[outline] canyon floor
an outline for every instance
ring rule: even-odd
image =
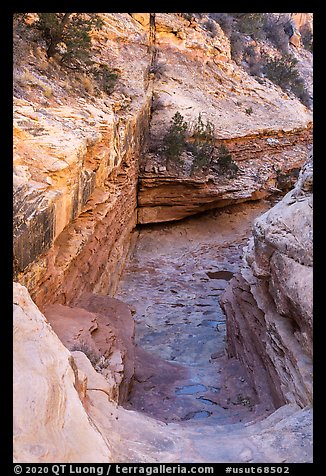
[[[102,13],[103,27],[90,35],[93,67],[78,72],[62,65],[61,53],[49,59],[36,14],[18,15],[14,22],[14,228],[14,462],[103,463],[219,463],[304,463],[312,461],[312,150],[312,111],[262,73],[252,74],[251,66],[263,67],[266,58],[282,58],[284,52],[270,39],[260,41],[241,35],[245,61],[235,60],[231,37],[208,13],[192,19],[176,13]],[[187,123],[186,147],[177,163],[169,163],[165,139],[177,111]],[[214,132],[214,152],[207,163],[195,169],[196,122],[201,117]],[[297,59],[310,102],[312,98],[312,53],[284,37],[286,50]],[[239,168],[235,176],[218,164],[223,145]],[[296,29],[312,23],[312,14],[298,14]],[[107,81],[96,70],[116,78],[109,93]],[[232,34],[241,34],[239,21],[232,17]]]
[[[257,201],[203,214],[172,224],[164,224],[141,228],[135,249],[125,270],[116,297],[126,302],[133,308],[136,325],[135,341],[137,346],[135,379],[129,402],[124,406],[130,410],[135,410],[167,424],[165,432],[182,438],[183,442],[178,448],[182,453],[182,461],[195,462],[256,461],[306,461],[305,446],[303,442],[302,454],[293,455],[294,447],[286,443],[286,432],[278,439],[277,450],[268,438],[268,428],[273,425],[273,418],[277,422],[299,410],[292,405],[284,406],[266,419],[275,409],[261,402],[256,406],[255,396],[246,381],[246,377],[235,360],[227,361],[225,349],[225,317],[219,305],[219,298],[233,274],[241,264],[241,253],[254,220],[272,205],[266,201]],[[247,439],[250,434],[259,439],[260,425],[266,429],[264,450]]]
[[[131,305],[135,313],[136,329],[135,343],[158,360],[155,366],[146,371],[147,359],[136,368],[136,380],[130,400],[130,406],[144,411],[154,417],[167,421],[206,419],[225,422],[239,418],[243,406],[252,407],[250,400],[244,393],[248,392],[243,374],[237,376],[242,385],[237,385],[238,399],[234,403],[232,411],[217,404],[221,392],[225,352],[225,316],[219,304],[219,297],[230,279],[241,263],[241,251],[249,234],[252,221],[271,206],[268,201],[258,201],[211,212],[176,223],[151,226],[141,229],[133,255],[123,275],[119,290],[115,297]]]

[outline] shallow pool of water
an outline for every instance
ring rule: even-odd
[[[188,413],[183,419],[184,420],[199,420],[207,418],[210,416],[211,416],[212,412],[201,410],[202,411],[197,411]]]
[[[208,388],[201,384],[197,384],[193,385],[187,385],[176,389],[175,393],[178,395],[192,395],[197,393],[200,392],[206,391],[207,389]]]

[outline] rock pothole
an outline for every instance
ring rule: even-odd
[[[209,278],[212,279],[217,279],[229,281],[233,276],[234,273],[230,271],[224,270],[220,270],[222,271],[209,271],[206,273]]]

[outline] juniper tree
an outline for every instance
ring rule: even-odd
[[[64,48],[61,52],[61,62],[67,65],[78,67],[81,63],[86,64],[90,64],[91,48],[92,45],[90,33],[92,29],[99,29],[104,25],[98,14],[92,13],[38,13],[38,19],[35,25],[41,32],[47,46],[47,54],[48,58],[53,57],[59,50],[59,45],[63,44]]]
[[[170,126],[163,140],[164,152],[168,162],[173,161],[180,164],[180,157],[186,146],[186,133],[188,125],[178,110],[174,115],[171,120]]]
[[[192,135],[193,141],[188,147],[193,154],[194,158],[191,171],[192,173],[196,170],[206,167],[211,163],[212,157],[214,150],[215,144],[214,125],[208,120],[204,122],[200,113],[197,118],[193,125],[192,130]]]
[[[217,168],[220,174],[222,175],[226,175],[230,177],[234,177],[238,172],[239,168],[235,162],[233,161],[232,156],[228,148],[223,144],[221,144],[218,151],[218,159],[216,162]]]

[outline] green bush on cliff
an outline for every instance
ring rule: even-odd
[[[181,164],[181,153],[185,150],[186,146],[186,133],[188,128],[188,124],[178,110],[174,115],[171,120],[170,126],[166,134],[163,139],[163,143],[164,155],[166,156],[168,164],[172,161],[177,164]]]
[[[226,175],[230,177],[234,177],[238,172],[239,168],[235,162],[233,161],[232,156],[228,148],[223,144],[221,144],[218,151],[218,158],[216,161],[216,165],[215,170],[219,172],[222,175]]]
[[[227,147],[223,144],[219,147],[217,157],[216,154],[214,126],[209,120],[204,121],[200,112],[198,116],[190,127],[178,110],[171,120],[170,126],[166,134],[163,139],[163,151],[166,158],[168,167],[170,164],[182,165],[181,155],[185,150],[192,155],[193,159],[190,173],[192,175],[198,171],[202,171],[211,167],[220,175],[225,175],[229,177],[234,177],[239,170],[237,165],[233,160],[230,152]]]
[[[97,83],[101,90],[105,92],[110,95],[113,91],[115,85],[119,77],[119,73],[114,69],[110,68],[107,64],[100,63],[96,63],[90,70],[91,74],[95,77]]]
[[[231,34],[233,30],[233,18],[230,14],[226,13],[209,13],[210,18],[218,23],[227,37],[230,38]]]
[[[187,147],[194,157],[193,163],[192,164],[191,173],[193,173],[197,170],[199,170],[210,165],[214,151],[215,145],[214,125],[208,120],[204,122],[200,113],[192,126],[191,134],[192,140]]]
[[[91,30],[102,29],[103,23],[98,14],[92,13],[38,13],[38,19],[35,23],[35,27],[40,31],[47,47],[47,54],[48,58],[52,58],[55,54],[59,54],[61,63],[76,69],[82,65],[91,64],[91,48],[92,44],[90,34]]]
[[[205,21],[203,25],[204,25],[205,29],[209,32],[211,37],[213,38],[217,35],[218,31],[217,30],[216,23],[214,20],[210,19],[206,20],[208,21]]]
[[[293,84],[297,81],[299,77],[299,73],[295,66],[296,66],[298,60],[291,55],[285,55],[280,58],[267,58],[264,68],[264,72],[269,79],[280,86],[281,88],[286,89],[286,88],[290,89]]]
[[[289,54],[289,39],[293,31],[293,29],[289,20],[288,15],[284,14],[274,15],[276,14],[266,13],[265,16],[265,21],[263,27],[263,29],[267,39],[283,54]]]
[[[102,91],[109,95],[112,93],[119,76],[118,71],[107,64],[94,61],[92,57],[93,50],[92,46],[91,31],[101,29],[104,24],[98,13],[37,13],[37,19],[29,25],[31,28],[38,32],[38,38],[46,48],[46,54],[49,59],[54,58],[60,65],[73,71],[70,78],[74,78],[74,71],[76,74],[76,79],[79,73],[85,75],[81,84],[87,84],[86,90],[92,94],[98,94]],[[14,19],[22,21],[24,18],[23,14],[16,14]]]
[[[195,16],[195,14],[193,13],[180,13],[180,17],[181,15],[182,17],[190,22],[194,20]]]
[[[301,34],[301,40],[304,48],[313,53],[313,34],[311,29],[308,24],[307,24],[302,27],[300,32]]]
[[[256,40],[258,39],[262,39],[263,35],[263,27],[265,19],[265,13],[232,13],[233,17],[236,19],[237,27],[240,32],[244,34],[249,35]]]
[[[287,92],[291,92],[300,99],[302,103],[309,107],[310,99],[305,87],[304,81],[296,67],[298,60],[293,56],[289,54],[283,56],[280,58],[267,59],[264,68],[264,72],[268,78]]]

